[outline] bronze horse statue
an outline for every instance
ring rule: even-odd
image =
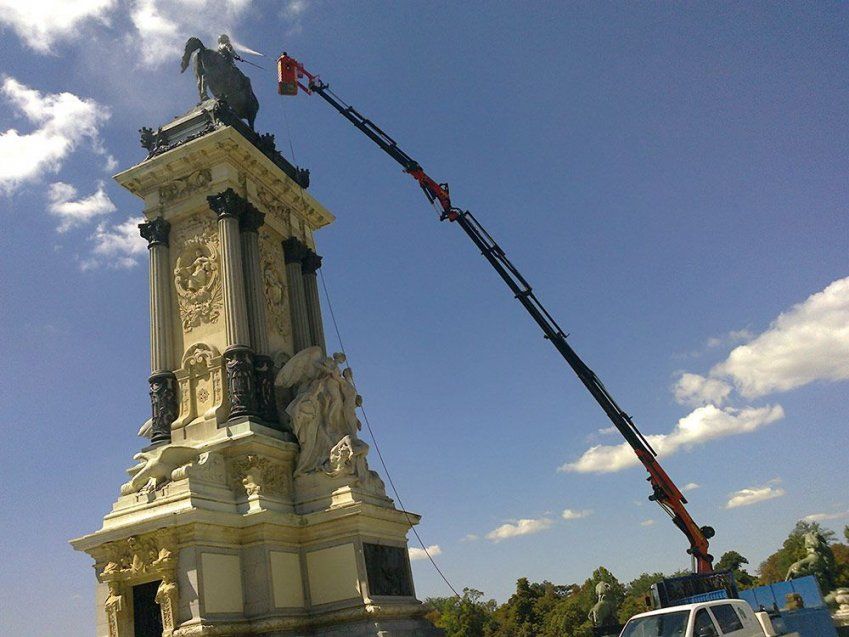
[[[225,100],[227,104],[237,116],[246,119],[252,131],[259,106],[258,101],[252,90],[250,80],[234,65],[234,59],[238,59],[227,36],[223,34],[219,39],[219,50],[209,49],[196,37],[189,38],[186,44],[181,64],[181,74],[188,66],[192,55],[196,52],[195,69],[200,101],[209,99],[208,89],[216,99]]]

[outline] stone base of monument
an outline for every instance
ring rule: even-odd
[[[282,433],[249,418],[220,427],[215,435],[193,445],[188,440],[157,448],[157,465],[142,488],[128,481],[99,531],[72,541],[72,545],[94,557],[97,577],[98,637],[141,637],[148,634],[182,637],[197,635],[304,635],[350,637],[413,637],[442,634],[422,617],[426,609],[415,597],[406,545],[406,533],[419,516],[397,510],[382,489],[379,479],[363,486],[355,476],[330,477],[315,473],[300,479],[291,477],[298,447]]]

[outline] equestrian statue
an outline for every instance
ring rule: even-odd
[[[223,34],[218,39],[218,50],[209,49],[196,37],[190,37],[186,43],[181,65],[181,73],[185,71],[193,54],[196,53],[195,70],[200,102],[210,99],[208,91],[217,99],[225,101],[230,108],[237,116],[246,119],[252,131],[259,106],[258,101],[252,90],[250,79],[235,66],[235,60],[243,60],[236,53],[228,36]]]

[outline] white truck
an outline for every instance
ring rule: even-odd
[[[629,620],[622,630],[620,637],[776,637],[783,634],[789,637],[798,637],[798,633],[786,633],[779,621],[775,621],[765,612],[754,612],[747,602],[737,599],[723,599],[668,607],[636,615]]]

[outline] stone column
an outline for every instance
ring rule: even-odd
[[[277,414],[274,393],[274,368],[273,361],[269,355],[269,344],[266,311],[266,302],[260,262],[258,230],[263,223],[265,215],[246,201],[245,211],[240,220],[242,254],[247,306],[247,313],[251,343],[254,351],[254,370],[256,394],[256,410],[259,416],[268,423],[277,422]]]
[[[322,258],[309,249],[302,262],[302,269],[307,310],[309,324],[311,336],[311,344],[320,346],[322,350],[326,352],[325,340],[317,282],[316,272],[321,266]]]
[[[244,274],[240,234],[240,219],[244,216],[247,202],[230,188],[221,193],[207,197],[210,208],[218,215],[218,226],[221,249],[222,275],[226,339],[226,347],[223,354],[228,378],[228,393],[230,401],[230,420],[243,416],[255,415],[255,388],[250,333],[246,301]]]
[[[178,415],[177,389],[176,379],[172,369],[174,358],[174,341],[170,324],[171,318],[171,278],[168,241],[170,224],[160,216],[139,225],[139,230],[142,237],[148,241],[150,272],[150,313],[151,375],[149,379],[152,414],[151,443],[155,445],[171,443],[171,425]]]
[[[293,339],[293,355],[312,344],[309,319],[302,270],[302,262],[308,251],[304,244],[293,236],[283,242],[284,255],[288,284],[292,327]]]

